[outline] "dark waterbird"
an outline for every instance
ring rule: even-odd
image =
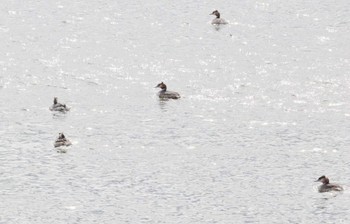
[[[66,112],[69,111],[70,108],[67,107],[66,104],[64,104],[58,103],[57,97],[54,97],[53,105],[49,108],[52,111]]]
[[[343,187],[337,184],[333,184],[329,183],[329,178],[328,178],[324,175],[320,177],[314,182],[320,182],[323,184],[318,187],[318,190],[320,193],[332,191],[343,191]]]
[[[178,99],[180,98],[180,94],[176,92],[171,91],[167,91],[167,86],[162,82],[160,83],[156,86],[154,87],[157,88],[161,88],[161,92],[160,90],[158,93],[159,98],[164,99]]]
[[[59,135],[54,144],[54,147],[57,147],[68,146],[72,145],[70,141],[67,139],[66,138],[64,134],[63,133],[59,133]]]
[[[218,10],[213,11],[210,15],[215,15],[216,17],[216,18],[212,20],[211,24],[216,25],[222,25],[227,24],[227,21],[223,20],[225,19],[220,18],[220,14]]]

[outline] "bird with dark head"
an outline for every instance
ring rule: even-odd
[[[220,12],[219,14],[218,10],[213,11],[210,15],[214,15],[217,17],[215,18],[220,18]]]
[[[223,25],[228,23],[228,22],[221,18],[220,19],[220,14],[218,10],[214,10],[210,15],[214,15],[217,17],[213,19],[211,23],[211,24],[216,25]]]
[[[156,86],[154,87],[157,88],[161,88],[161,92],[160,90],[158,93],[159,98],[164,99],[178,99],[180,98],[180,94],[176,92],[171,91],[167,91],[167,85],[162,82],[160,83]]]
[[[343,191],[343,187],[337,184],[331,184],[329,180],[329,178],[324,175],[320,176],[315,182],[320,182],[323,184],[318,187],[318,190],[320,193],[332,191]]]
[[[167,87],[163,82],[159,83],[155,88],[160,88],[165,91],[166,91]]]
[[[59,135],[54,144],[54,147],[69,146],[71,145],[71,142],[67,139],[66,138],[64,134],[63,133],[59,133]]]
[[[49,108],[52,111],[66,112],[69,111],[70,108],[67,107],[66,104],[62,104],[58,102],[57,97],[54,97],[53,105]]]

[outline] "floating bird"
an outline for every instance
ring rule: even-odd
[[[70,141],[67,139],[66,138],[64,134],[63,133],[59,133],[59,137],[56,140],[54,144],[54,147],[68,146],[72,145]]]
[[[211,24],[216,25],[221,25],[228,24],[228,22],[221,18],[220,17],[220,12],[219,14],[218,10],[213,11],[210,15],[215,15],[216,17],[216,18],[212,20]]]
[[[324,175],[320,177],[314,182],[320,182],[323,184],[318,187],[318,190],[320,193],[332,191],[343,191],[343,187],[341,187],[341,186],[337,184],[333,184],[329,183],[329,179]]]
[[[161,88],[161,90],[158,94],[159,98],[164,99],[178,99],[180,98],[180,94],[176,92],[171,91],[167,91],[167,86],[162,82],[158,84],[155,88]]]
[[[52,111],[66,112],[69,111],[70,108],[67,107],[66,104],[64,104],[58,103],[57,98],[58,97],[54,97],[53,105],[49,108]]]

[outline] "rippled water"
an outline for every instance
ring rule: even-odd
[[[258,1],[132,1],[42,1],[38,0],[18,1],[4,0],[0,7],[0,111],[0,223],[322,223],[349,223],[350,217],[348,186],[349,182],[350,80],[350,16],[350,6],[348,0],[332,1],[293,1],[285,2],[270,0]],[[316,191],[315,179],[325,174],[333,181],[343,184],[346,190],[340,194],[321,194]],[[169,90],[178,91],[182,96],[181,100],[159,101],[154,86],[162,80],[167,84]],[[74,144],[64,153],[58,153],[52,146],[60,131]],[[48,111],[54,96],[72,108],[66,115]],[[230,24],[217,29],[209,23],[213,17],[209,15],[216,8]]]

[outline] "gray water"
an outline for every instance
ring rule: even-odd
[[[213,223],[350,223],[349,191],[350,127],[350,4],[348,0],[330,1],[278,1],[272,0],[224,1],[144,1],[100,0],[82,1],[2,0],[0,7],[0,112],[0,223]],[[318,193],[316,179],[322,175],[328,175],[332,181],[342,184],[346,188],[343,193]],[[162,81],[167,84],[169,90],[178,91],[182,96],[181,100],[159,101],[154,86]],[[54,150],[53,144],[60,131],[74,144],[66,152]],[[72,109],[66,114],[52,113],[49,109],[55,96]],[[214,28],[209,22],[214,18],[208,14],[217,8],[230,25]]]

